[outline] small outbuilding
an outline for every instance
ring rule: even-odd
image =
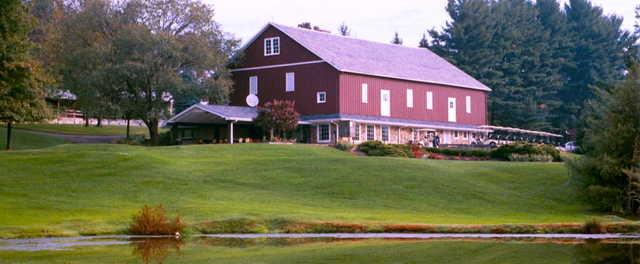
[[[218,105],[201,104],[201,103],[192,106],[173,117],[167,121],[166,126],[170,127],[172,138],[179,143],[224,143],[253,142],[261,139],[264,134],[260,128],[255,126],[253,121],[258,115],[258,109],[253,107]]]

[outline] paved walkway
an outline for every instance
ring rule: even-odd
[[[123,135],[99,136],[87,135],[81,135],[65,134],[46,132],[30,130],[22,129],[22,131],[26,131],[30,133],[60,138],[71,143],[82,144],[108,143],[113,143],[119,139],[126,137]]]

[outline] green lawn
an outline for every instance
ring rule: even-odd
[[[84,247],[71,250],[23,252],[0,251],[0,257],[11,263],[132,263],[222,263],[228,264],[243,263],[307,263],[329,264],[338,263],[435,263],[495,264],[499,263],[508,264],[533,263],[547,264],[556,263],[591,263],[580,261],[591,258],[591,252],[583,250],[581,245],[540,243],[497,242],[433,241],[421,242],[417,241],[352,241],[328,243],[323,242],[290,246],[278,245],[248,245],[233,247],[211,244],[204,242],[187,243],[178,250],[174,248],[147,248],[123,245],[96,247]],[[616,252],[624,260],[624,252]],[[152,252],[156,254],[145,254],[141,252]]]
[[[97,127],[93,126],[85,127],[82,125],[54,124],[47,124],[42,123],[38,124],[18,124],[14,126],[18,128],[45,132],[78,135],[98,135],[102,136],[117,135],[126,135],[126,126],[107,126]],[[130,133],[133,135],[148,135],[147,126],[130,126]]]
[[[56,137],[47,136],[39,135],[34,134],[28,131],[13,129],[12,132],[12,149],[16,150],[44,148],[62,144],[66,143],[64,140]],[[4,150],[6,143],[6,127],[0,127],[0,149]],[[2,171],[1,167],[0,171]]]
[[[242,145],[204,145],[161,147],[146,147],[122,145],[64,145],[40,150],[0,153],[0,220],[0,236],[71,235],[122,231],[136,211],[144,205],[162,204],[172,213],[178,213],[190,224],[237,217],[261,219],[282,218],[309,221],[338,221],[364,223],[498,224],[503,223],[539,223],[582,222],[595,216],[586,205],[577,200],[564,166],[559,163],[470,162],[420,160],[396,158],[357,157],[328,147],[297,145],[246,144]]]

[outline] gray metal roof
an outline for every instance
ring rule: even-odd
[[[428,49],[422,48],[405,47],[400,45],[380,43],[322,32],[270,23],[273,26],[286,34],[307,49],[340,71],[369,75],[431,83],[488,91],[491,89]]]
[[[241,120],[251,120],[255,119],[258,115],[258,109],[253,107],[238,106],[218,105],[205,104],[201,104],[198,106],[209,112],[214,113],[226,119]]]
[[[217,105],[203,104],[198,103],[192,106],[176,115],[167,121],[167,123],[211,123],[223,121],[239,121],[250,122],[254,120],[258,115],[259,110],[257,108],[240,106]]]

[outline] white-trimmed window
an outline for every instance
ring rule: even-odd
[[[375,140],[375,127],[372,125],[367,125],[366,128],[367,137],[367,141],[371,141]]]
[[[286,82],[285,87],[286,85],[285,90],[287,92],[291,92],[295,91],[295,73],[293,72],[287,72],[285,75]]]
[[[361,102],[364,103],[368,103],[368,84],[364,83],[363,83],[361,87]]]
[[[324,91],[320,91],[322,92],[317,92],[317,103],[326,103],[327,99],[326,96],[326,92]]]
[[[330,125],[328,124],[319,124],[317,127],[317,141],[320,142],[326,142],[330,141]]]
[[[278,55],[280,52],[280,46],[279,37],[274,37],[272,38],[265,38],[264,41],[264,55],[267,56]]]
[[[413,108],[413,90],[411,89],[407,89],[406,92],[406,97],[407,103],[406,101],[407,107],[408,108]]]
[[[465,101],[466,99],[466,113],[471,113],[471,96],[466,96]]]
[[[359,141],[360,139],[360,124],[356,123],[354,123],[354,134],[352,138],[355,141]]]
[[[257,95],[258,91],[258,77],[256,76],[251,76],[249,79],[249,93],[252,94]]]
[[[383,142],[388,142],[389,140],[389,126],[382,126],[381,129],[381,137]]]
[[[426,107],[428,110],[432,110],[433,108],[433,92],[429,91],[427,92],[426,93]]]

